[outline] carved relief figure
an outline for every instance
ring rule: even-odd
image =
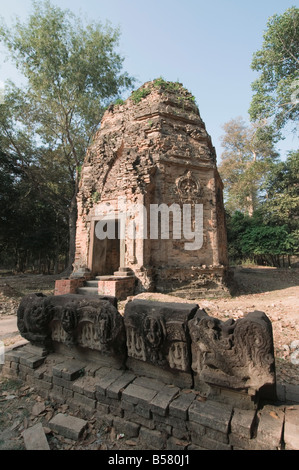
[[[262,312],[251,312],[245,317],[236,321],[232,319],[225,322],[209,316],[204,311],[200,311],[188,324],[192,341],[192,369],[198,374],[199,378],[210,384],[238,389],[246,389],[251,388],[257,390],[264,385],[270,385],[275,383],[275,373],[273,339],[270,319]]]
[[[66,332],[70,334],[74,331],[77,326],[78,322],[76,310],[71,306],[67,305],[63,310],[61,314],[61,323],[63,328]]]
[[[128,356],[139,360],[146,361],[146,357],[145,348],[143,337],[138,334],[135,329],[131,327],[127,327],[126,330],[127,336],[127,340]]]
[[[128,356],[137,359],[150,363],[155,366],[162,367],[169,371],[170,369],[183,372],[190,371],[190,359],[188,338],[186,334],[187,328],[187,321],[197,310],[198,306],[195,304],[185,304],[163,303],[137,299],[126,304],[124,318],[127,337]]]
[[[200,186],[199,181],[195,179],[190,170],[188,170],[185,174],[178,178],[177,177],[176,183],[177,191],[180,197],[181,203],[185,204],[189,203],[190,204],[199,202],[203,195],[203,190]]]
[[[126,358],[125,331],[122,317],[110,301],[95,297],[91,298],[75,294],[71,294],[64,296],[48,296],[33,294],[23,298],[18,309],[18,326],[22,335],[30,341],[51,347],[53,342],[63,343],[69,346],[76,347],[77,345],[98,351],[104,354],[120,356],[124,362]]]
[[[161,347],[166,336],[166,330],[163,318],[150,316],[145,316],[143,324],[144,326],[144,336],[146,347],[146,355],[151,362],[155,363],[159,363],[163,360],[163,356],[161,352]]]
[[[67,342],[67,339],[68,335],[64,328],[63,329],[62,324],[59,320],[55,320],[52,322],[51,329],[51,339],[54,341],[65,343]]]
[[[175,342],[170,345],[168,356],[168,360],[170,367],[176,369],[184,371],[188,370],[189,363],[188,358],[187,347],[186,343],[182,342]]]

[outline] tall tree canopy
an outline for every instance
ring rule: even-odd
[[[274,147],[274,140],[269,128],[258,124],[253,124],[248,127],[242,118],[240,117],[228,121],[223,127],[225,133],[221,139],[221,143],[224,150],[222,154],[219,169],[224,185],[226,208],[232,212],[237,210],[252,215],[258,205],[260,196],[261,184],[278,155]]]
[[[261,200],[257,209],[252,216],[240,211],[228,212],[228,233],[229,253],[230,259],[238,262],[247,258],[260,263],[271,264],[275,266],[285,266],[285,256],[287,256],[287,263],[290,264],[290,255],[299,255],[299,152],[292,151],[284,162],[272,163],[271,170],[265,176],[263,184],[264,196]]]
[[[255,53],[252,62],[252,69],[260,73],[258,78],[253,82],[252,87],[254,93],[249,111],[252,121],[268,118],[277,132],[281,131],[287,123],[297,123],[299,115],[299,8],[293,7],[288,9],[281,15],[276,14],[269,19],[266,30],[264,34],[264,41],[261,49]],[[294,130],[298,132],[298,128],[295,124]]]
[[[295,230],[299,231],[299,151],[293,151],[289,153],[286,161],[280,162],[275,165],[272,170],[267,176],[265,183],[265,189],[267,196],[263,206],[264,218],[270,223],[277,225],[287,225],[291,231]]]
[[[252,69],[258,72],[260,76],[252,83],[253,95],[249,111],[252,124],[248,127],[241,118],[233,119],[224,125],[225,133],[222,138],[223,153],[219,168],[224,184],[226,207],[228,214],[228,230],[229,252],[231,259],[237,261],[248,258],[263,263],[272,264],[276,266],[285,265],[285,255],[290,265],[290,256],[298,253],[299,241],[298,152],[291,152],[285,162],[278,161],[278,154],[275,149],[275,145],[282,136],[287,125],[293,125],[293,132],[298,132],[299,102],[299,9],[293,6],[280,15],[274,15],[269,19],[264,35],[262,48],[253,55]]]
[[[50,164],[49,159],[54,161],[59,169],[60,181],[56,174],[52,186],[68,183],[71,187],[71,195],[68,201],[70,261],[70,267],[73,260],[75,247],[75,230],[77,214],[76,203],[80,170],[86,150],[101,120],[105,107],[126,89],[132,86],[134,80],[123,69],[123,58],[116,52],[119,42],[119,30],[97,22],[85,24],[68,10],[64,10],[47,2],[34,1],[33,12],[25,23],[16,20],[13,27],[9,28],[3,24],[0,28],[0,39],[8,48],[11,57],[27,79],[27,86],[20,90],[11,84],[7,89],[4,106],[11,118],[6,118],[6,112],[1,113],[0,130],[6,144],[12,147],[19,162],[26,160],[28,173],[32,164],[32,154],[37,159],[34,163],[34,167],[45,167],[54,171],[55,164]],[[32,153],[32,146],[26,147],[26,138],[40,147]],[[22,135],[23,147],[17,146]],[[28,137],[33,135],[37,137],[33,139]]]

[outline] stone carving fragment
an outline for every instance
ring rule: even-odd
[[[236,320],[231,319],[224,321],[208,316],[204,310],[198,310],[195,316],[188,323],[192,344],[192,368],[197,379],[216,386],[238,390],[259,390],[262,386],[275,385],[275,367],[272,328],[270,320],[263,312],[255,311],[248,314],[243,318]]]
[[[187,327],[187,322],[194,314],[198,307],[196,304],[156,302],[145,300],[137,299],[126,304],[124,317],[127,339],[128,358],[131,359],[130,366],[138,369],[138,361],[142,361],[148,364],[161,368],[161,371],[169,371],[175,373],[181,372],[190,374],[191,370],[190,343]]]
[[[49,324],[53,316],[53,311],[45,303],[46,296],[40,292],[35,294],[30,294],[22,298],[17,313],[17,325],[20,332],[23,337],[34,344],[49,346],[50,334]]]
[[[183,204],[191,204],[198,203],[202,199],[203,195],[203,188],[200,187],[199,181],[194,178],[191,171],[187,170],[182,176],[176,179],[176,183],[177,191],[180,197],[180,199]]]
[[[193,386],[203,394],[218,393],[218,388],[242,392],[246,392],[246,396],[254,396],[261,391],[263,396],[275,395],[275,366],[272,328],[270,320],[263,312],[255,311],[237,320],[222,321],[209,315],[195,304],[168,302],[158,302],[140,299],[131,300],[126,304],[124,316],[120,315],[114,305],[115,299],[74,294],[55,296],[46,296],[42,294],[30,294],[22,299],[17,312],[19,332],[32,343],[43,348],[56,350],[62,344],[76,354],[96,358],[105,356],[109,366],[123,367],[125,365],[135,373],[148,377],[161,378],[165,382],[189,388]]]
[[[51,348],[54,342],[62,343],[68,346],[74,346],[98,351],[102,354],[115,355],[121,355],[125,360],[126,354],[126,345],[123,319],[113,304],[113,300],[108,297],[91,297],[75,294],[56,296],[46,296],[39,294],[32,294],[23,298],[18,309],[18,325],[21,335],[33,343]]]

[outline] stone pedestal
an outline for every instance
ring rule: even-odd
[[[75,294],[77,293],[77,289],[84,286],[85,278],[81,277],[82,278],[63,279],[55,281],[55,286],[54,295]]]
[[[123,276],[120,275],[116,276],[97,276],[98,284],[98,294],[103,295],[115,296],[118,300],[125,300],[129,295],[134,295],[135,281],[135,276]]]

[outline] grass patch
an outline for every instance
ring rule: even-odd
[[[136,104],[138,103],[147,96],[151,93],[151,92],[150,88],[141,88],[137,90],[133,92],[132,91],[131,97],[132,101]]]
[[[182,108],[187,101],[197,104],[196,103],[195,97],[185,88],[183,86],[180,82],[170,82],[165,80],[160,76],[147,86],[143,86],[137,90],[132,92],[130,97],[132,101],[136,104],[140,103],[139,102],[150,94],[153,88],[159,89],[163,93],[169,92],[175,94],[179,102],[181,102]]]
[[[153,86],[162,90],[162,91],[166,91],[174,93],[178,95],[178,99],[182,101],[186,100],[191,102],[196,103],[196,100],[194,96],[179,82],[169,82],[165,80],[161,77],[158,78],[153,81]]]
[[[123,105],[125,101],[122,99],[116,99],[113,103],[113,105]]]

